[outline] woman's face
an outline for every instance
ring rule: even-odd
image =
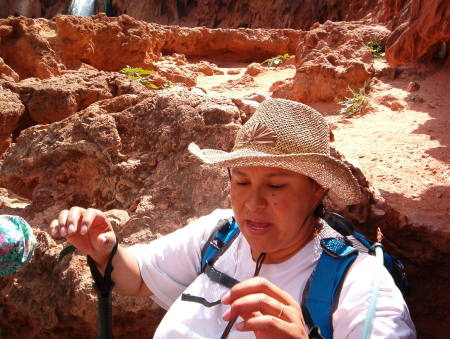
[[[231,198],[233,211],[238,224],[243,234],[249,243],[252,250],[253,258],[257,258],[261,252],[265,252],[267,256],[264,262],[269,263],[282,262],[292,256],[312,238],[315,226],[315,217],[308,218],[313,212],[323,195],[323,189],[316,183],[305,176],[294,172],[278,168],[264,167],[240,167],[232,169],[231,188]]]

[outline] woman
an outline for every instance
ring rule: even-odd
[[[126,248],[119,246],[112,262],[114,267],[112,278],[115,282],[115,293],[138,296],[152,295],[154,300],[168,311],[154,335],[158,338],[218,338],[229,331],[229,338],[308,338],[310,329],[306,326],[300,305],[307,282],[321,254],[320,239],[331,236],[338,236],[318,215],[325,195],[341,206],[358,203],[360,195],[359,188],[349,169],[341,162],[330,156],[328,125],[319,113],[303,104],[281,99],[270,99],[262,103],[257,111],[238,133],[234,149],[230,152],[215,150],[201,150],[194,143],[189,146],[189,151],[206,163],[230,168],[232,210],[217,210],[177,231],[150,243]],[[91,256],[100,270],[104,270],[116,241],[111,225],[100,211],[75,207],[62,213],[50,225],[52,236],[64,236],[81,251]],[[360,337],[367,310],[375,261],[371,256],[360,254],[351,267],[342,286],[338,303],[332,317],[334,338],[353,338]],[[371,337],[384,338],[415,338],[414,329],[405,302],[387,271],[383,271],[380,294]],[[205,274],[200,273],[201,252],[218,221],[233,216],[241,232],[214,264],[214,269],[240,282],[230,289],[212,280]]]

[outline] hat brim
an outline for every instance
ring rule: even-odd
[[[305,175],[313,179],[323,187],[329,189],[328,196],[334,203],[340,206],[344,206],[356,204],[360,202],[360,191],[358,183],[347,166],[340,161],[330,156],[315,153],[305,154],[280,154],[276,155],[252,150],[240,149],[230,152],[212,149],[200,149],[195,143],[191,143],[188,148],[191,153],[207,164],[225,167],[261,166],[282,168]]]

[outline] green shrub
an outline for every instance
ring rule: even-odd
[[[133,68],[127,65],[127,66],[119,71],[123,73],[127,74],[129,78],[139,81],[142,84],[152,89],[158,89],[167,88],[173,85],[173,83],[169,81],[165,82],[163,85],[159,86],[155,84],[153,79],[149,76],[155,73],[155,71],[149,70],[145,70],[141,68]]]
[[[348,90],[351,94],[351,96],[346,98],[342,100],[336,100],[339,105],[343,106],[340,111],[340,114],[342,114],[346,117],[350,117],[359,113],[367,101],[367,93],[369,89],[369,84],[370,83],[366,82],[363,87],[357,90],[351,89],[353,88],[348,87]]]
[[[266,65],[269,67],[276,67],[284,63],[284,62],[291,56],[287,53],[283,55],[279,55],[269,59],[267,59],[261,63],[264,65]]]
[[[384,47],[378,42],[371,41],[366,44],[366,46],[367,48],[372,55],[373,58],[383,58],[385,55]]]

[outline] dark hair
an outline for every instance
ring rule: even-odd
[[[316,208],[313,213],[313,215],[317,218],[324,218],[327,212],[324,204],[323,201],[321,201]],[[313,183],[315,183],[320,186],[315,180],[309,177],[307,178]]]
[[[327,212],[325,207],[322,201],[316,208],[313,213],[316,218],[324,218]]]

